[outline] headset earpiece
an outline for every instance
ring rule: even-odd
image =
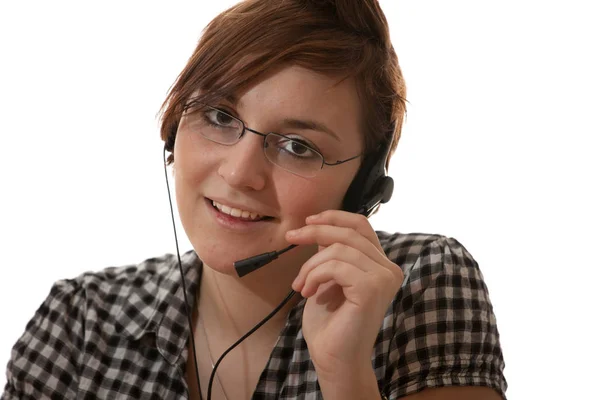
[[[170,152],[173,153],[174,149],[175,141],[177,131],[175,128],[169,135],[166,141],[165,142],[165,149]]]
[[[376,151],[366,156],[360,168],[350,186],[345,196],[343,203],[343,209],[347,211],[359,213],[369,217],[376,210],[378,205],[388,202],[392,195],[394,186],[393,179],[386,175],[386,171],[385,164],[392,145],[395,128],[394,124],[394,128],[386,134],[386,140],[382,143]]]

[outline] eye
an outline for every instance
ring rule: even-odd
[[[278,148],[296,157],[309,159],[312,158],[319,158],[319,154],[306,143],[298,139],[289,139],[281,139],[278,143]]]
[[[208,108],[204,113],[205,118],[210,124],[222,127],[237,127],[239,124],[237,120],[228,114],[220,110],[216,109]]]

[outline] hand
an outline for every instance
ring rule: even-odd
[[[303,264],[292,288],[308,299],[305,306],[302,325],[303,333],[319,378],[334,379],[342,372],[355,371],[359,368],[371,368],[371,354],[386,311],[400,287],[404,277],[400,268],[386,257],[375,232],[366,218],[361,215],[338,210],[329,210],[306,219],[307,226],[286,233],[286,239],[293,244],[319,244],[319,251]]]

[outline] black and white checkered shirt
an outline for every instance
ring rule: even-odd
[[[1,399],[188,399],[185,375],[189,334],[176,255],[167,255],[147,260],[137,265],[106,269],[97,273],[86,273],[73,280],[63,280],[56,283],[14,347],[7,369],[7,383]],[[377,232],[388,257],[401,267],[405,275],[405,281],[387,312],[373,350],[372,361],[381,392],[391,400],[428,388],[454,385],[489,386],[505,396],[507,384],[503,375],[504,363],[493,309],[478,264],[457,240],[438,235],[418,234],[390,234]],[[304,298],[289,314],[286,324],[261,375],[252,399],[322,399],[314,367],[301,331]],[[182,255],[182,263],[187,281],[190,300],[198,287],[202,264],[194,251]]]

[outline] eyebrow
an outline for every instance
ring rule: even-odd
[[[341,141],[338,135],[332,130],[324,124],[313,120],[308,120],[293,118],[287,118],[283,120],[283,124],[288,127],[297,129],[319,131],[328,134],[336,140]],[[237,107],[239,99],[235,95],[231,94],[226,94],[225,99],[233,105]]]
[[[226,94],[225,96],[225,100],[226,100],[232,104],[233,105],[237,105],[238,101],[238,99],[235,95],[231,94]]]
[[[338,141],[341,141],[339,137],[329,128],[325,125],[319,122],[312,120],[303,120],[291,118],[287,118],[283,120],[283,124],[292,128],[309,130],[318,131],[325,133],[329,135]]]

